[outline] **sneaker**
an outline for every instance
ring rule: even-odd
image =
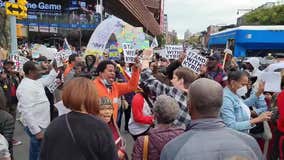
[[[22,144],[22,142],[14,139],[12,141],[13,146],[17,146]]]

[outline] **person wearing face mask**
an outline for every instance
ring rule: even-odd
[[[138,86],[139,77],[140,73],[139,59],[137,57],[136,60],[136,65],[133,65],[132,70],[132,75],[129,81],[123,83],[115,82],[115,74],[116,76],[115,69],[115,64],[111,61],[107,60],[103,61],[100,62],[97,68],[97,72],[99,75],[93,82],[99,91],[98,94],[99,97],[107,97],[111,99],[113,104],[114,110],[113,117],[116,122],[118,113],[119,105],[119,97],[128,93],[132,92],[136,90]]]
[[[272,114],[271,112],[264,112],[255,118],[251,118],[251,114],[250,110],[248,106],[250,106],[255,103],[262,94],[264,90],[264,85],[260,85],[256,93],[249,98],[245,100],[242,100],[241,96],[245,96],[248,90],[247,87],[248,81],[248,77],[246,73],[242,71],[233,71],[228,74],[228,84],[226,88],[224,88],[223,103],[220,114],[220,116],[228,127],[245,133],[249,133],[249,130],[254,127],[257,123],[269,120],[271,118]]]
[[[21,120],[25,127],[25,131],[30,138],[30,160],[38,160],[39,156],[41,141],[43,138],[43,132],[50,122],[50,103],[45,93],[44,87],[45,87],[52,83],[56,78],[58,74],[55,70],[56,70],[56,63],[53,64],[53,68],[49,74],[46,77],[42,78],[41,77],[39,66],[35,63],[30,60],[23,65],[23,69],[25,73],[25,78],[21,82],[18,87],[16,91],[16,95],[18,99],[18,109],[21,114]]]

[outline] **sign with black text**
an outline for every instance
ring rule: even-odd
[[[166,52],[166,58],[169,59],[178,59],[180,54],[181,54],[182,51],[183,53],[183,46],[181,45],[167,45],[165,46]]]
[[[136,55],[135,50],[132,44],[130,43],[123,43],[122,46],[123,47],[124,55],[125,63],[135,63],[135,59]]]
[[[206,65],[207,61],[207,58],[202,56],[195,52],[191,50],[188,50],[186,59],[183,61],[182,66],[190,68],[191,70],[198,74],[200,73],[200,68],[202,65]]]

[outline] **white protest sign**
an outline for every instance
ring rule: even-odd
[[[178,59],[180,54],[181,54],[182,51],[183,53],[183,46],[181,45],[167,45],[165,46],[166,52],[166,58],[169,59]]]
[[[64,66],[63,61],[63,56],[62,58],[63,54],[62,53],[64,52],[58,52],[56,53],[55,53],[54,57],[55,61],[56,59],[57,67],[61,67]]]
[[[207,58],[202,56],[191,50],[188,50],[186,59],[184,60],[182,64],[184,67],[188,67],[189,68],[196,73],[199,74],[200,70],[200,68],[201,66],[206,64],[207,62]]]
[[[31,61],[25,57],[21,56],[20,55],[18,61],[19,59],[19,66],[20,72],[23,68],[23,66],[26,62]]]
[[[105,47],[112,33],[114,33],[114,32],[122,27],[123,27],[122,20],[113,16],[110,16],[110,17],[100,23],[95,30],[90,39],[88,43],[86,51],[87,53],[98,52],[103,52],[105,49]]]
[[[279,72],[263,72],[260,76],[260,80],[264,81],[265,82],[265,86],[264,91],[269,92],[281,92],[281,73]]]
[[[135,50],[132,44],[130,43],[123,43],[122,46],[123,47],[124,55],[125,63],[135,63],[135,59],[136,55]]]
[[[49,87],[47,87],[51,93],[55,93],[54,92],[61,84],[61,80],[58,78],[57,78],[49,85],[47,86]]]

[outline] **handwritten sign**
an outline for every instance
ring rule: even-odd
[[[55,52],[54,60],[56,60],[57,66],[57,67],[61,67],[64,66],[63,61],[63,56],[62,52],[57,52],[56,54]]]
[[[166,58],[169,59],[178,59],[181,52],[183,52],[183,48],[182,45],[167,45],[165,46],[166,50]]]
[[[135,50],[132,44],[130,43],[123,43],[122,45],[124,53],[124,58],[126,63],[135,63],[135,56],[136,58]]]
[[[207,62],[207,58],[202,56],[191,50],[188,50],[187,54],[188,54],[186,58],[183,62],[182,64],[184,67],[188,67],[189,68],[196,73],[199,74],[200,70],[200,68],[201,66],[206,64]]]
[[[51,93],[55,93],[54,92],[61,84],[61,80],[58,78],[57,78],[49,85],[47,86],[49,87],[47,87]]]

